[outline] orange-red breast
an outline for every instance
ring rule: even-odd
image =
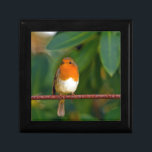
[[[76,91],[79,81],[79,73],[78,68],[76,64],[72,58],[68,57],[62,59],[62,62],[59,67],[57,71],[54,79],[53,88],[53,94],[55,94],[55,92],[59,93],[61,95],[72,94]],[[64,105],[64,100],[60,100],[58,105],[57,114],[59,116],[64,116],[65,112]]]

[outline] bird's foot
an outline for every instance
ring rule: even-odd
[[[60,99],[64,99],[63,95],[60,94],[59,97],[60,95]]]
[[[72,93],[72,95],[75,95],[75,93]]]

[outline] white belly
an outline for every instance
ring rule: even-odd
[[[58,79],[56,85],[56,91],[59,93],[63,93],[67,94],[70,93],[74,93],[76,90],[79,82],[78,81],[74,81],[72,78],[68,78],[70,79],[64,80]]]

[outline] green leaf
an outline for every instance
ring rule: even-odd
[[[106,32],[102,32],[100,42],[100,58],[103,65],[105,69],[111,77],[112,76],[113,76],[119,66],[120,60],[120,35],[116,33],[121,33],[119,32],[112,32],[108,31]]]
[[[100,76],[100,72],[101,64],[99,56],[99,54],[96,54],[96,56],[93,61],[90,67],[90,73],[89,77],[90,75],[90,80],[89,80],[91,84],[91,87],[90,87],[92,90],[91,89],[92,93],[98,94],[96,93],[99,93],[100,89],[99,89],[102,85],[102,80]]]
[[[104,116],[104,120],[109,121],[117,121],[121,120],[121,103],[120,99],[115,99],[117,100],[112,99],[110,100],[105,104],[103,108]]]
[[[90,73],[90,68],[88,65],[87,69],[86,69],[82,72],[80,74],[79,80],[79,84],[77,90],[76,89],[76,94],[87,94],[92,93],[91,90],[90,86],[89,88],[89,81],[90,83],[89,78],[90,75],[85,74],[88,73]]]
[[[120,121],[121,119],[121,110],[120,106],[112,110],[106,114],[105,115],[104,120],[107,121]]]
[[[51,91],[50,73],[51,67],[50,62],[51,58],[47,55],[42,53],[37,55],[32,56],[31,73],[31,87],[32,95],[41,94],[41,93],[43,94],[47,94],[49,93],[50,95]]]
[[[96,37],[94,40],[92,40],[84,45],[81,50],[78,51],[78,50],[73,51],[70,56],[73,58],[78,66],[79,70],[80,73],[86,69],[92,61],[94,58],[97,52],[98,40]]]
[[[56,50],[63,49],[75,46],[81,43],[85,40],[97,32],[63,32],[61,33],[60,33],[54,36],[52,40],[50,42],[47,47],[48,50]]]
[[[89,114],[82,114],[80,118],[82,122],[83,121],[99,121],[99,119],[98,118],[93,116]]]

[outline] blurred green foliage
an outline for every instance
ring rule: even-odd
[[[102,32],[94,31],[92,32],[58,32],[53,36],[45,37],[32,31],[31,48],[32,55],[31,62],[31,91],[32,95],[45,95],[52,94],[52,86],[55,73],[63,57],[72,57],[78,65],[80,75],[79,84],[77,90],[75,94],[120,94],[120,31],[104,31]],[[57,116],[57,110],[58,100],[35,100],[31,101],[31,117],[32,121],[95,121],[119,121],[121,118],[121,104],[120,100],[112,99],[113,100],[103,99],[83,99],[79,100],[66,100],[65,107],[65,117],[61,118]]]

